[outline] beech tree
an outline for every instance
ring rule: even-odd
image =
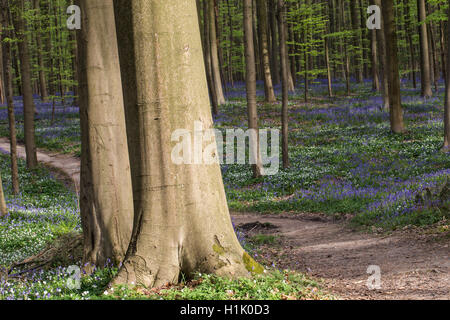
[[[260,44],[263,63],[264,74],[265,94],[265,102],[272,103],[276,102],[276,99],[274,91],[271,72],[270,65],[270,57],[268,46],[268,39],[267,6],[267,0],[257,0],[258,23],[259,29]]]
[[[395,133],[404,133],[403,114],[401,103],[400,80],[398,58],[397,37],[395,21],[395,14],[393,0],[384,0],[382,6],[382,11],[384,19],[384,33],[386,44],[386,54],[388,61],[386,71],[386,75],[388,79],[388,84],[390,111],[390,116],[391,130]]]
[[[11,169],[12,191],[14,195],[19,195],[19,189],[18,167],[17,154],[17,144],[15,120],[13,90],[13,81],[11,63],[11,46],[10,41],[4,41],[12,38],[9,22],[10,11],[8,5],[8,0],[1,0],[0,5],[1,10],[0,19],[0,24],[2,27],[2,35],[0,39],[2,51],[3,73],[0,77],[3,76],[7,107],[9,130],[10,149]]]
[[[282,0],[278,0],[278,13],[279,29],[281,30],[279,39],[280,57],[281,68],[282,82],[282,114],[281,118],[282,122],[282,154],[283,166],[285,169],[290,166],[288,150],[288,136],[289,132],[288,125],[289,118],[288,117],[288,74],[287,70],[288,68],[287,59],[286,36],[285,29],[281,26],[285,25],[286,14],[285,9],[285,2]],[[307,95],[305,91],[305,99]],[[305,79],[305,83],[308,81]]]
[[[81,138],[82,142],[80,206],[84,238],[84,261],[92,265],[104,265],[108,259],[118,264],[123,260],[131,237],[133,214],[133,200],[125,121],[124,106],[115,28],[113,4],[112,0],[79,0],[78,4],[83,8],[83,20],[81,30],[78,34],[79,60]]]
[[[426,11],[425,0],[417,0],[418,11],[419,23],[420,46],[421,66],[421,96],[428,98],[433,95],[431,86],[431,82],[430,71],[431,73],[430,64],[429,47],[426,17]]]
[[[7,215],[8,211],[6,204],[6,203],[3,190],[1,174],[0,172],[0,217]]]
[[[251,141],[250,146],[254,150],[250,150],[251,154],[255,157],[252,161],[253,177],[258,178],[263,174],[263,170],[260,156],[259,143],[259,129],[257,109],[256,90],[256,75],[255,50],[253,32],[253,25],[252,0],[244,0],[244,19],[245,51],[246,73],[246,88],[247,102],[248,124],[252,134],[250,138]]]
[[[212,76],[214,81],[215,91],[216,96],[218,105],[221,105],[225,103],[225,98],[223,93],[222,80],[219,63],[218,46],[217,36],[216,19],[214,0],[210,1],[205,1],[205,5],[207,6],[208,10],[209,34],[209,48],[211,52],[211,68]]]
[[[205,151],[205,156],[215,160],[213,164],[200,163],[193,165],[176,165],[171,158],[171,134],[179,128],[193,130],[195,121],[200,122],[205,130],[212,128],[212,121],[195,0],[180,1],[176,0],[114,0],[115,11],[126,118],[134,202],[134,223],[131,241],[123,264],[114,283],[134,283],[151,287],[178,282],[181,274],[189,275],[196,271],[232,277],[244,276],[253,271],[262,270],[241,247],[233,230],[227,204],[216,150]]]
[[[446,74],[445,72],[446,78],[445,93],[444,104],[445,102],[444,111],[444,144],[442,149],[445,153],[450,151],[450,48],[447,46],[447,53]],[[447,45],[450,46],[450,31],[447,34],[448,39],[447,40]],[[450,22],[450,0],[449,1],[448,16]]]
[[[35,136],[35,124],[34,120],[35,114],[35,107],[33,99],[33,93],[31,81],[32,75],[31,76],[30,55],[26,32],[27,28],[25,23],[24,14],[25,9],[24,0],[9,0],[14,5],[13,20],[16,34],[18,38],[18,45],[20,61],[21,83],[23,98],[24,122],[24,131],[27,167],[31,169],[36,168],[38,163],[37,160]]]

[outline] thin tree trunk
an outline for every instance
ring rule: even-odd
[[[404,0],[403,4],[404,6],[404,13],[407,18],[406,21],[406,35],[408,43],[411,66],[412,70],[411,71],[411,75],[413,83],[413,88],[415,89],[417,88],[416,73],[416,65],[415,48],[413,44],[412,34],[412,30],[411,26],[413,22],[413,19],[411,15],[411,11],[410,7],[409,0]]]
[[[17,149],[17,141],[16,134],[13,92],[13,83],[11,63],[11,46],[10,42],[4,42],[0,40],[3,56],[2,54],[4,68],[3,71],[3,78],[5,82],[5,92],[7,104],[8,115],[9,131],[10,149],[11,169],[12,191],[15,196],[19,194],[19,179],[18,172]],[[9,31],[9,15],[8,0],[1,0],[1,6],[2,12],[0,17],[4,32],[3,33],[3,37],[11,38],[11,31]]]
[[[260,177],[263,173],[260,155],[259,144],[258,116],[257,112],[256,89],[256,75],[255,52],[255,48],[253,40],[253,25],[252,4],[252,0],[244,0],[244,33],[245,49],[246,71],[246,80],[248,123],[249,129],[252,131],[250,147],[254,149],[249,152],[256,157],[251,161],[255,163],[252,165],[254,179]]]
[[[204,37],[203,35],[204,41],[204,56],[206,71],[207,80],[212,110],[213,115],[217,116],[219,112],[218,102],[215,84],[212,72],[211,45],[210,47],[210,25],[209,21],[210,17],[209,14],[207,1],[203,1],[203,12],[204,20],[203,27]]]
[[[382,10],[384,18],[384,29],[386,44],[386,53],[390,63],[387,66],[387,73],[389,85],[390,116],[391,128],[392,132],[397,133],[404,133],[403,113],[401,102],[400,82],[398,64],[398,56],[397,39],[394,9],[393,0],[383,0]]]
[[[6,216],[8,213],[8,209],[6,203],[4,194],[3,190],[1,174],[0,172],[0,217]]]
[[[381,87],[383,102],[383,106],[384,110],[389,110],[390,106],[389,95],[389,79],[387,70],[388,66],[388,62],[386,50],[386,45],[385,34],[383,29],[377,31],[377,39],[380,58],[380,69]],[[374,4],[382,8],[382,4],[381,0],[374,0]],[[384,25],[384,18],[381,14],[381,24]]]
[[[445,102],[443,121],[444,119],[444,144],[442,150],[445,152],[450,152],[450,50],[447,46],[447,59],[446,68],[447,66],[446,75],[445,98],[444,102]],[[450,33],[447,31],[447,45],[450,45]],[[450,22],[450,0],[448,2],[449,5],[448,16]]]
[[[288,78],[287,71],[288,67],[287,60],[286,36],[285,29],[281,27],[285,24],[285,16],[286,12],[285,3],[283,0],[278,0],[278,19],[280,26],[280,43],[279,42],[280,52],[281,69],[282,79],[282,115],[281,119],[282,125],[282,154],[283,168],[287,169],[290,165],[288,147],[289,136],[288,121],[289,121],[288,114]]]
[[[278,34],[276,11],[277,4],[275,0],[269,0],[269,17],[271,36],[272,41],[271,42],[272,45],[271,50],[271,54],[272,60],[271,58],[272,68],[271,67],[272,74],[272,78],[274,85],[279,85],[281,80],[280,77],[280,69],[278,57],[279,57],[279,50],[278,41],[279,43]]]
[[[355,56],[356,78],[358,83],[362,83],[364,79],[363,72],[363,65],[362,63],[363,57],[361,53],[362,43],[360,28],[359,7],[358,8],[359,1],[355,0],[350,1],[351,17],[351,21],[354,33],[353,40],[354,38],[354,44],[356,52]]]
[[[268,38],[267,9],[266,0],[257,0],[258,16],[258,23],[260,27],[260,39],[262,51],[263,65],[264,70],[265,96],[265,101],[271,103],[276,102],[276,99],[273,87],[271,72],[270,67],[270,62],[268,46]]]
[[[46,83],[45,71],[44,60],[42,55],[41,28],[41,24],[40,9],[39,0],[33,0],[33,5],[39,18],[38,24],[36,27],[36,33],[35,40],[36,38],[37,56],[39,71],[38,70],[39,85],[39,89],[42,101],[47,103],[48,99],[47,82]]]
[[[29,49],[26,34],[26,28],[23,16],[24,12],[24,0],[12,0],[18,10],[13,16],[14,18],[14,24],[17,36],[19,40],[18,46],[19,48],[20,64],[22,84],[24,112],[24,131],[27,167],[30,169],[36,168],[38,164],[37,159],[35,137],[35,122],[34,124],[35,110],[31,81],[31,71]]]
[[[222,81],[220,69],[218,51],[216,27],[216,17],[214,3],[212,0],[207,1],[204,5],[207,5],[209,16],[208,14],[209,30],[210,41],[211,59],[211,69],[212,75],[214,82],[216,96],[218,105],[223,105],[226,101],[223,92]]]
[[[420,44],[421,60],[421,93],[422,97],[428,98],[433,95],[431,87],[430,71],[430,61],[428,41],[427,24],[425,23],[426,17],[426,11],[425,0],[417,0],[418,11],[419,23]]]

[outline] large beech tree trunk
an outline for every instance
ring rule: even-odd
[[[205,130],[213,127],[203,60],[195,0],[115,0],[116,17],[121,65],[133,187],[135,214],[133,234],[126,258],[113,283],[133,283],[152,287],[178,282],[181,273],[188,275],[196,271],[234,277],[247,275],[253,267],[260,268],[241,247],[233,230],[226,200],[219,164],[175,164],[171,157],[172,146],[171,137],[176,129],[193,130],[196,121],[200,122]],[[217,151],[214,143],[206,154],[217,159]],[[211,139],[207,144],[215,141]]]
[[[116,263],[123,261],[131,237],[133,217],[133,198],[126,132],[123,99],[114,16],[113,0],[78,0],[83,12],[82,28],[78,33],[80,104],[82,147],[80,205],[84,238],[84,261],[96,265],[102,265],[109,259]]]
[[[0,41],[2,49],[3,75],[0,73],[0,77],[3,77],[5,84],[5,93],[7,105],[9,129],[10,150],[11,168],[12,189],[13,195],[19,195],[19,189],[18,167],[17,154],[17,145],[14,108],[13,91],[13,81],[11,63],[11,44],[7,41],[2,41],[3,38],[11,38],[11,32],[9,29],[9,15],[8,0],[1,0],[0,4],[1,12],[0,18],[3,29],[2,37],[0,37]]]
[[[386,75],[388,78],[389,97],[390,107],[390,116],[391,130],[395,133],[400,133],[404,132],[403,113],[401,102],[400,82],[399,73],[397,38],[393,0],[383,0],[382,11],[384,19],[384,30],[386,45],[386,54],[389,61],[387,65]]]
[[[26,29],[24,17],[24,0],[10,0],[18,10],[13,15],[14,25],[17,37],[19,40],[18,44],[20,63],[21,80],[23,98],[24,120],[24,131],[27,167],[33,169],[37,167],[37,159],[35,137],[35,121],[34,123],[35,110],[31,80],[31,71],[29,50],[26,33]]]

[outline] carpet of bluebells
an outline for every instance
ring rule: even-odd
[[[408,81],[402,81],[402,100],[407,131],[404,135],[393,135],[389,129],[389,114],[381,108],[382,98],[371,90],[371,81],[352,86],[352,96],[346,97],[344,83],[336,83],[333,88],[336,97],[328,98],[326,81],[316,81],[311,87],[309,94],[311,102],[304,104],[302,88],[291,94],[289,118],[290,122],[289,148],[291,167],[272,176],[266,176],[258,180],[253,179],[248,165],[221,165],[230,208],[237,211],[278,212],[319,212],[337,215],[348,214],[356,215],[353,221],[360,225],[377,225],[393,229],[406,224],[432,224],[444,217],[436,200],[426,204],[415,202],[416,196],[426,189],[444,184],[450,172],[450,157],[441,152],[443,125],[442,121],[444,84],[440,83],[439,91],[433,98],[425,100],[419,96],[419,88],[414,90]],[[41,103],[36,96],[37,118],[36,134],[38,146],[52,150],[80,155],[79,109],[68,98],[64,107],[57,101],[55,105],[55,118],[52,122],[52,103]],[[236,83],[233,88],[228,87],[226,93],[228,104],[221,107],[219,115],[214,118],[215,126],[220,129],[235,128],[247,128],[245,92],[245,83]],[[280,128],[280,104],[268,105],[263,103],[263,84],[258,83],[260,128]],[[22,106],[20,98],[15,99],[19,138],[23,139]],[[7,136],[7,109],[0,106],[0,135]],[[279,85],[275,93],[280,94]],[[303,87],[300,82],[297,87]]]
[[[289,148],[291,167],[275,175],[256,180],[252,179],[250,169],[239,165],[223,165],[223,173],[230,207],[235,210],[266,212],[300,212],[325,213],[337,215],[352,214],[357,225],[369,226],[376,225],[391,229],[408,224],[423,225],[434,223],[446,217],[440,208],[444,204],[433,198],[426,203],[416,202],[416,196],[428,189],[433,189],[445,184],[450,173],[450,156],[440,151],[443,141],[443,83],[435,97],[425,100],[419,96],[419,91],[410,87],[409,82],[403,82],[402,100],[407,131],[403,136],[390,133],[389,114],[381,108],[382,98],[371,91],[371,82],[352,87],[354,93],[350,98],[339,94],[345,90],[344,85],[336,85],[337,97],[327,98],[327,83],[318,81],[310,92],[312,102],[304,104],[301,90],[292,96],[289,115],[290,133]],[[216,126],[223,129],[235,126],[245,127],[245,93],[241,86],[228,92],[229,103],[215,119]],[[261,128],[280,128],[280,105],[266,105],[261,101],[259,111]]]

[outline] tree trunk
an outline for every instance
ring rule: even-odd
[[[276,102],[276,99],[273,87],[270,65],[270,62],[268,46],[268,35],[267,12],[267,7],[266,0],[257,0],[258,16],[258,23],[260,27],[260,39],[262,52],[263,66],[264,72],[265,94],[265,101],[271,103]]]
[[[133,215],[133,199],[124,110],[116,33],[115,29],[113,0],[78,0],[83,12],[82,28],[78,33],[80,96],[80,108],[82,145],[80,205],[84,238],[84,262],[96,265],[103,265],[108,259],[117,264],[123,260],[131,238]]]
[[[288,149],[288,137],[289,133],[288,124],[289,119],[288,116],[288,77],[287,70],[288,66],[287,61],[286,35],[284,31],[285,29],[281,27],[285,22],[285,4],[284,0],[278,0],[278,19],[280,26],[280,30],[284,30],[280,34],[280,44],[279,42],[280,52],[281,71],[282,79],[282,115],[281,119],[282,125],[282,154],[283,168],[287,169],[290,165]]]
[[[203,4],[203,10],[204,22],[203,27],[204,37],[203,35],[204,43],[203,48],[204,52],[204,56],[206,71],[207,80],[210,97],[212,107],[212,111],[214,115],[218,115],[218,103],[215,84],[214,83],[214,79],[212,73],[212,65],[210,41],[210,29],[208,9],[208,5],[206,1]]]
[[[389,85],[387,67],[388,69],[388,62],[386,50],[386,44],[385,33],[383,29],[377,31],[377,39],[380,58],[380,68],[381,88],[383,100],[383,106],[384,110],[389,110],[390,106],[389,97]],[[381,0],[374,0],[374,4],[382,8],[382,4]],[[381,21],[382,27],[384,24],[384,18],[381,14]]]
[[[124,263],[113,283],[133,283],[153,288],[168,283],[177,283],[182,273],[189,277],[195,271],[233,277],[244,276],[255,266],[260,268],[241,247],[233,230],[227,206],[214,137],[209,152],[204,154],[210,159],[215,160],[213,164],[176,164],[171,157],[172,136],[175,130],[184,128],[192,132],[196,122],[208,131],[213,127],[201,48],[201,41],[196,12],[195,0],[134,0],[115,0],[116,18],[122,74],[122,83],[124,95],[134,196],[135,215],[132,239]]]
[[[209,30],[210,41],[211,59],[211,66],[212,76],[214,81],[215,91],[217,97],[217,101],[218,105],[223,105],[226,101],[223,93],[222,80],[220,70],[218,51],[217,37],[216,28],[216,17],[214,4],[213,0],[205,1],[205,5],[207,5],[209,16],[208,14]]]
[[[380,90],[380,86],[378,74],[378,54],[376,38],[376,30],[374,29],[375,30],[371,30],[371,54],[372,74],[372,78],[373,80],[372,84],[372,88],[373,90],[378,92]]]
[[[38,72],[39,84],[39,88],[42,102],[47,102],[48,100],[47,81],[46,83],[45,70],[44,61],[42,55],[41,29],[40,14],[40,9],[39,0],[33,0],[33,5],[37,15],[38,15],[39,19],[38,25],[36,27],[36,33],[35,40],[36,38],[37,56],[39,70]]]
[[[272,45],[271,50],[271,58],[272,68],[271,68],[274,86],[280,84],[280,70],[278,58],[279,54],[278,40],[277,23],[276,12],[277,8],[277,4],[275,0],[269,0],[269,17],[271,36],[272,41],[271,42]]]
[[[3,72],[3,77],[5,84],[5,92],[7,104],[8,114],[10,148],[11,168],[12,191],[14,195],[19,195],[19,189],[18,167],[17,154],[17,145],[14,108],[13,91],[13,83],[11,63],[11,46],[10,42],[4,42],[0,40],[1,45],[2,43]],[[1,24],[3,27],[3,37],[11,38],[11,32],[9,29],[9,15],[8,0],[4,0],[0,1],[2,12],[0,16]]]
[[[259,142],[259,137],[256,92],[256,73],[255,52],[255,48],[253,40],[253,29],[252,0],[244,0],[244,34],[245,50],[246,72],[246,84],[247,100],[248,122],[249,129],[252,129],[254,134],[250,138],[253,143],[250,143],[250,147],[256,148],[252,151],[255,156],[256,154],[256,159],[251,159],[257,163],[252,164],[254,178],[259,178],[262,174],[262,166],[260,157]]]
[[[418,9],[419,25],[420,42],[421,62],[421,93],[422,97],[428,98],[433,95],[431,86],[430,71],[430,61],[428,41],[427,26],[425,22],[426,18],[426,13],[425,0],[417,0]]]
[[[414,20],[411,15],[410,9],[409,0],[404,0],[403,4],[404,6],[404,13],[407,18],[406,21],[406,35],[408,43],[410,59],[411,61],[411,69],[412,67],[411,75],[413,83],[413,88],[415,89],[417,88],[416,77],[416,65],[415,48],[413,44],[412,34],[412,30],[411,26],[413,25],[413,20]]]
[[[447,58],[446,69],[447,67],[446,73],[445,100],[444,99],[445,104],[444,113],[444,144],[442,150],[445,152],[450,152],[450,51],[447,46]],[[447,31],[447,44],[450,45],[450,33]],[[449,3],[448,16],[450,20],[450,0],[447,2]]]
[[[384,19],[384,29],[386,44],[386,52],[389,63],[387,66],[387,72],[389,92],[390,110],[390,114],[391,130],[395,133],[404,133],[403,113],[401,102],[400,82],[398,64],[398,56],[397,39],[394,9],[393,0],[383,0],[382,10]]]
[[[3,60],[3,52],[1,42],[0,43],[0,104],[4,104],[5,102],[5,84],[3,78],[4,69]],[[0,22],[0,36],[1,38],[2,30],[2,25]],[[1,22],[1,18],[0,20]]]
[[[37,159],[35,137],[35,122],[34,124],[35,110],[31,81],[31,71],[29,49],[27,39],[25,22],[23,17],[24,13],[24,0],[12,0],[12,2],[18,10],[13,16],[16,33],[19,40],[18,44],[20,60],[20,68],[21,72],[23,100],[24,116],[24,131],[27,167],[30,169],[36,168],[38,164]]]
[[[5,199],[3,189],[1,176],[1,172],[0,174],[0,217],[2,217],[8,214],[8,210],[7,208]]]
[[[362,83],[364,79],[363,72],[363,65],[362,63],[363,57],[361,53],[362,51],[362,43],[360,27],[359,8],[359,1],[355,0],[350,1],[351,11],[351,21],[353,29],[354,35],[353,37],[354,41],[353,41],[355,48],[355,52],[356,50],[355,56],[356,78],[358,83]]]

